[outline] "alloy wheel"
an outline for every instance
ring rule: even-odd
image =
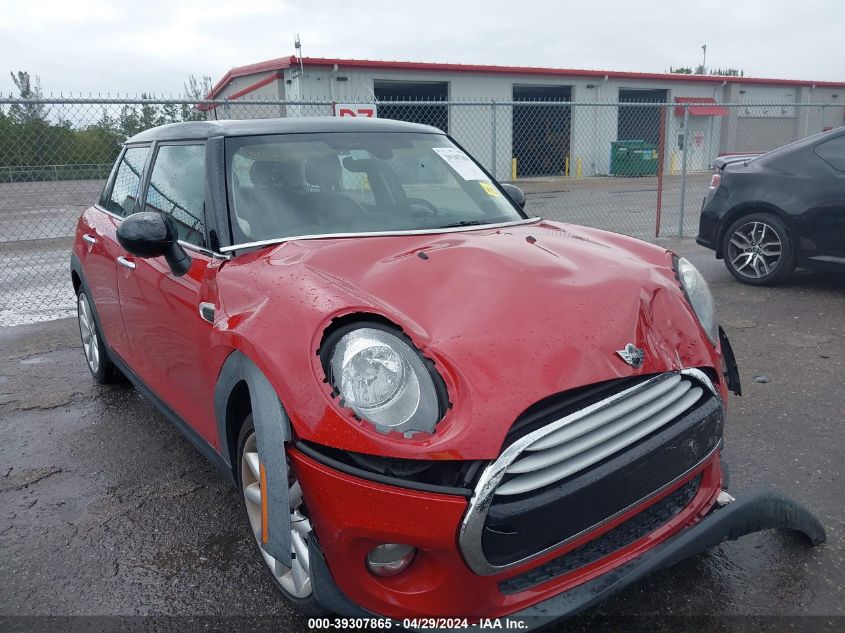
[[[80,293],[78,297],[78,317],[80,330],[85,356],[92,374],[97,374],[100,366],[99,343],[96,326],[93,317],[91,308],[85,293]]]
[[[729,239],[727,256],[734,270],[742,276],[752,279],[761,279],[770,275],[777,267],[783,254],[783,247],[781,239],[776,230],[766,222],[758,221],[753,221],[740,225]]]
[[[246,440],[243,451],[241,468],[242,488],[250,524],[257,543],[264,559],[275,579],[285,591],[295,598],[301,599],[309,597],[312,593],[312,589],[307,538],[311,530],[311,524],[304,504],[300,485],[291,472],[290,477],[289,499],[291,528],[291,545],[292,559],[290,569],[265,551],[262,545],[262,519],[261,508],[262,492],[259,460],[255,433],[251,433]]]

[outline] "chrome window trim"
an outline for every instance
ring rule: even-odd
[[[211,257],[224,260],[229,260],[232,256],[227,254],[218,252],[186,242],[182,240],[177,240],[179,244],[185,248],[205,255]],[[129,216],[123,216],[114,213],[104,208],[98,203],[93,206],[98,210],[120,221]]]
[[[472,571],[480,575],[492,575],[529,562],[605,524],[636,506],[658,495],[708,460],[718,448],[716,448],[683,475],[617,513],[562,541],[507,565],[493,565],[487,560],[482,547],[482,536],[485,520],[497,488],[509,467],[523,452],[528,446],[566,425],[610,406],[620,400],[657,384],[677,374],[691,377],[700,382],[722,403],[721,395],[708,376],[701,369],[687,368],[679,371],[672,371],[661,374],[561,418],[518,439],[504,450],[498,458],[484,469],[470,499],[459,530],[459,547],[465,561]]]
[[[256,241],[223,247],[219,248],[224,253],[242,249],[279,244],[291,241],[306,240],[348,238],[438,234],[500,228],[538,222],[543,219],[539,217],[533,217],[510,221],[459,227],[424,229],[416,229],[389,231],[335,233],[300,235]]]
[[[211,257],[224,260],[228,260],[231,259],[231,255],[226,254],[213,251],[209,249],[180,240],[178,240],[178,243],[185,248],[205,255]]]
[[[96,209],[114,218],[122,221],[126,216],[122,216],[106,209],[97,202],[94,206]]]

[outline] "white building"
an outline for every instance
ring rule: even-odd
[[[432,63],[286,57],[231,69],[213,88],[208,97],[233,101],[258,99],[309,102],[305,104],[267,107],[262,116],[332,115],[332,103],[378,103],[378,116],[423,122],[444,129],[501,179],[509,179],[516,164],[517,176],[587,176],[619,173],[611,158],[612,142],[643,140],[656,156],[662,148],[665,169],[670,174],[680,169],[681,148],[688,142],[687,169],[705,170],[720,153],[763,151],[845,123],[845,82],[820,82],[757,78]],[[214,108],[214,117],[241,118],[256,116],[254,107],[233,104]],[[651,103],[670,103],[678,107],[659,108]]]

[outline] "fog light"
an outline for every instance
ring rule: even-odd
[[[382,544],[372,549],[367,556],[367,566],[370,572],[375,575],[381,577],[387,577],[397,575],[407,568],[413,560],[416,553],[416,547],[403,544]]]

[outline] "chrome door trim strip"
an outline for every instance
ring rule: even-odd
[[[487,560],[482,548],[482,534],[486,517],[498,486],[510,465],[530,445],[564,426],[610,406],[618,401],[655,385],[677,374],[692,377],[700,382],[722,403],[721,396],[709,377],[699,369],[687,368],[679,371],[672,371],[661,374],[557,420],[518,439],[504,450],[498,458],[484,469],[471,497],[459,530],[459,547],[465,561],[472,571],[480,575],[491,575],[527,563],[604,524],[637,505],[659,494],[711,457],[716,448],[686,473],[630,506],[575,535],[524,558],[506,565],[493,565]]]
[[[225,260],[231,259],[231,256],[226,254],[216,252],[209,249],[186,242],[182,240],[178,240],[178,243],[186,249],[200,253],[209,257]]]
[[[280,244],[291,241],[325,239],[401,236],[406,235],[427,235],[491,229],[535,223],[543,219],[539,217],[533,217],[510,221],[478,225],[444,228],[364,232],[335,233],[300,235],[269,239],[222,247],[219,249],[224,253],[242,249]]]
[[[178,239],[178,243],[185,248],[217,259],[227,260],[231,259],[231,255],[229,255],[192,244]],[[100,204],[95,204],[94,208],[114,218],[119,221],[121,221],[126,217],[114,213],[104,208]]]

